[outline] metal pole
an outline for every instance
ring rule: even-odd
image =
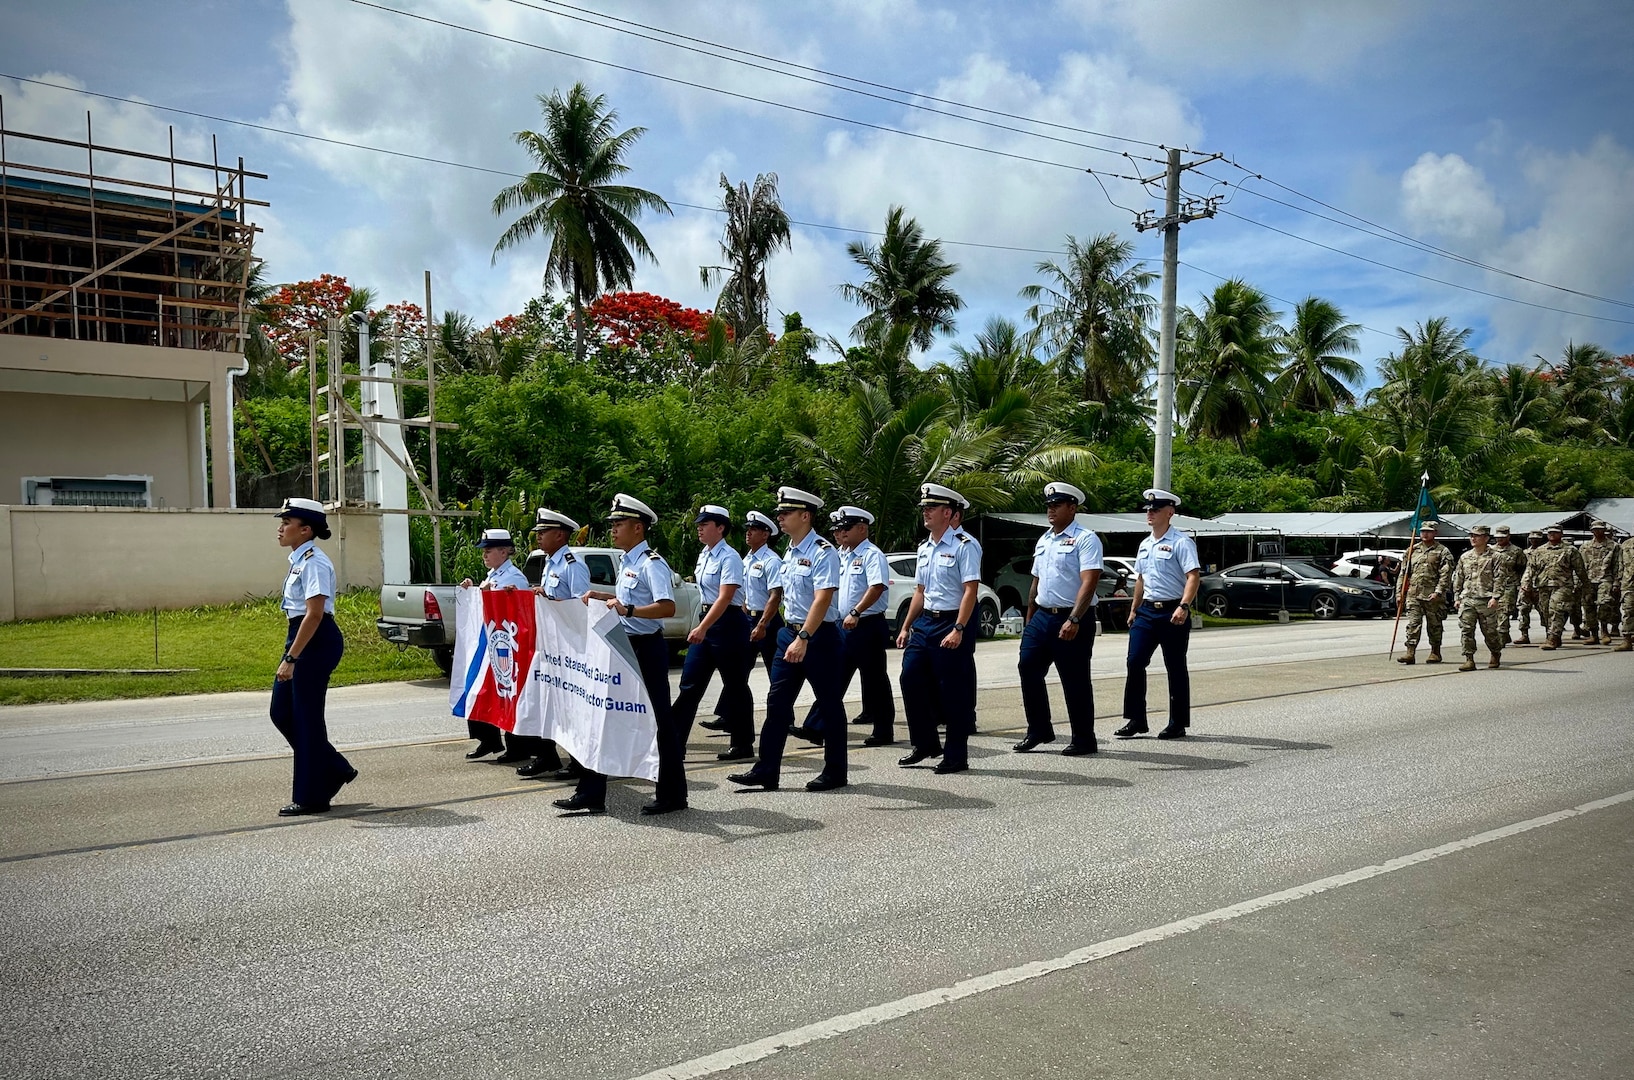
[[[436,424],[435,361],[432,333],[432,294],[431,273],[428,268],[424,273],[425,303],[425,332],[424,345],[428,401],[427,406],[430,485],[434,505],[428,508],[432,513],[434,560],[433,582],[443,584],[442,525],[439,479],[438,452],[438,437]]]
[[[311,497],[316,501],[321,501],[321,493],[318,444],[319,426],[317,420],[319,413],[316,368],[316,352],[318,336],[314,330],[307,335],[307,363],[309,382],[309,405],[310,427],[309,454],[312,491]]]
[[[336,506],[341,505],[345,498],[344,474],[345,460],[345,443],[337,390],[341,385],[337,371],[340,364],[343,348],[341,320],[331,315],[328,324],[326,365],[325,410],[328,415],[329,432],[328,447],[330,480],[329,501]]]
[[[1153,487],[1171,491],[1173,422],[1175,395],[1176,312],[1178,247],[1180,223],[1179,208],[1181,166],[1179,148],[1170,148],[1168,152],[1163,257],[1163,273],[1160,316],[1160,333],[1153,475]]]

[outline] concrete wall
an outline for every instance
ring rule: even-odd
[[[276,544],[274,516],[266,510],[0,506],[0,622],[99,611],[175,608],[236,601],[280,592],[287,569],[287,552]],[[380,587],[382,580],[379,514],[352,512],[331,517],[332,539],[318,543],[336,565],[339,589]]]
[[[98,477],[110,475],[151,475],[153,506],[190,507],[207,503],[202,457],[202,405],[171,401],[6,392],[0,394],[0,502],[23,502],[21,477]]]

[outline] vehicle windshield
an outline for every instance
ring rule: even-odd
[[[1280,564],[1281,568],[1297,576],[1308,579],[1323,579],[1337,576],[1330,572],[1312,563],[1297,561],[1290,561]]]

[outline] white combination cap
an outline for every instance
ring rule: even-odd
[[[1046,485],[1044,489],[1045,500],[1046,504],[1065,501],[1070,501],[1080,504],[1084,502],[1085,495],[1083,491],[1074,485],[1063,482],[1053,482]]]
[[[730,513],[725,507],[715,504],[705,504],[701,508],[696,518],[694,524],[710,521],[716,522],[724,527],[729,527],[731,523]]]
[[[816,511],[823,508],[823,499],[809,492],[793,487],[784,486],[777,489],[778,502],[776,508],[777,512],[800,510]]]
[[[921,486],[919,503],[920,507],[945,506],[957,509],[969,508],[969,501],[964,496],[950,487],[933,483],[926,483]]]
[[[850,505],[843,505],[831,514],[830,519],[833,524],[837,526],[859,523],[871,525],[875,522],[875,516],[862,508]]]
[[[580,527],[579,523],[567,516],[556,511],[543,508],[536,510],[536,519],[535,530],[558,528],[564,529],[570,532],[576,532]]]
[[[1162,489],[1151,488],[1143,491],[1141,509],[1146,510],[1158,509],[1164,507],[1180,507],[1180,498],[1172,492]]]
[[[514,547],[515,543],[510,532],[505,529],[494,528],[484,530],[483,534],[478,546],[485,549],[505,546]]]
[[[756,527],[768,530],[771,535],[778,535],[780,530],[773,519],[759,511],[752,510],[747,513],[745,520],[745,528]]]
[[[648,504],[625,493],[617,493],[607,516],[608,521],[631,519],[640,520],[650,526],[656,522],[657,515]]]

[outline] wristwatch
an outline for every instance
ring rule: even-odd
[[[810,632],[802,628],[797,633],[797,639],[804,641],[810,640],[812,636]]]
[[[966,628],[966,624],[957,622],[953,626],[953,631],[963,632]]]
[[[1080,625],[1082,620],[1081,616],[1075,615],[1069,615],[1067,621],[1073,625]]]
[[[849,611],[847,617],[852,618],[860,618],[860,613],[855,609],[851,609],[853,610]]]
[[[293,654],[285,653],[282,659],[284,662],[292,664],[297,663],[299,658]]]

